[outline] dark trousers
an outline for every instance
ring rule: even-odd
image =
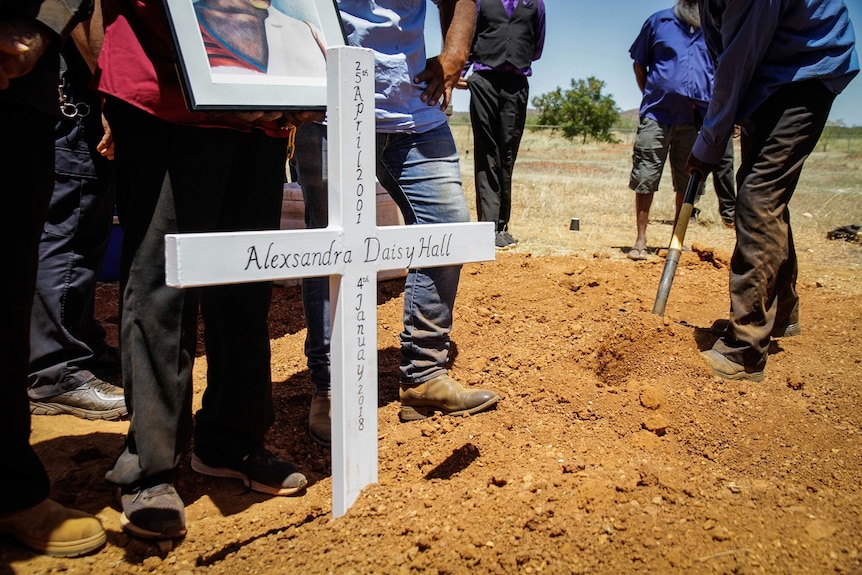
[[[2,184],[4,198],[11,202],[14,196],[15,210],[8,211],[0,230],[0,241],[5,248],[4,269],[7,278],[0,304],[0,438],[0,513],[29,508],[45,499],[49,495],[50,484],[45,470],[30,444],[30,416],[27,390],[30,320],[37,271],[39,238],[53,187],[54,160],[53,139],[54,117],[27,107],[0,103],[0,122],[3,132],[0,142],[0,163],[4,176]]]
[[[55,181],[47,217],[41,236],[36,291],[31,317],[29,395],[31,399],[42,399],[74,389],[93,377],[87,362],[105,349],[105,331],[94,317],[95,295],[97,276],[105,256],[112,225],[114,203],[110,161],[102,157],[95,149],[102,136],[100,107],[92,104],[90,114],[85,117],[63,118],[57,124],[55,132]]]
[[[468,80],[470,95],[470,115],[474,140],[474,167],[477,213],[478,220],[495,222],[497,231],[507,230],[511,214],[512,176],[525,124],[529,89],[527,78],[516,74],[490,71],[480,71],[472,74]]]
[[[789,202],[797,186],[804,161],[815,147],[825,125],[835,96],[818,81],[807,81],[788,85],[780,89],[757,110],[743,133],[741,143],[742,158],[737,176],[738,186],[736,213],[736,246],[732,257],[729,283],[731,304],[730,331],[726,337],[716,342],[714,347],[733,361],[750,367],[761,368],[765,366],[771,333],[781,333],[791,321],[791,315],[799,300],[796,292],[797,262],[790,221]]]
[[[279,229],[285,172],[286,140],[272,138],[256,130],[249,133],[169,124],[120,101],[109,99],[104,109],[115,138],[115,176],[118,214],[124,233],[121,261],[121,339],[123,378],[130,423],[125,449],[106,478],[121,485],[149,484],[171,481],[178,463],[187,450],[192,432],[192,373],[196,350],[198,310],[203,320],[208,367],[207,386],[194,425],[195,452],[211,464],[234,463],[263,443],[264,435],[273,422],[268,321],[271,281],[179,290],[165,285],[165,233]]]

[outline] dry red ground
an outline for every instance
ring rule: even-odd
[[[7,543],[0,544],[0,573],[175,573],[179,574],[372,573],[862,573],[862,404],[860,398],[862,298],[804,272],[800,281],[803,334],[774,342],[764,383],[730,382],[713,379],[697,354],[713,342],[707,330],[714,319],[726,316],[727,253],[684,252],[664,319],[650,313],[663,263],[658,257],[636,265],[621,254],[533,257],[526,253],[501,253],[495,262],[465,266],[457,306],[453,375],[464,383],[492,387],[504,397],[495,411],[475,416],[399,424],[396,386],[402,286],[398,279],[381,285],[379,303],[379,483],[366,489],[345,517],[332,520],[329,454],[309,441],[304,428],[312,390],[302,353],[304,330],[298,287],[277,288],[272,313],[273,373],[277,420],[267,440],[275,451],[294,460],[309,476],[308,493],[296,498],[270,498],[245,490],[238,482],[199,477],[184,464],[178,489],[187,503],[188,536],[172,547],[133,540],[120,531],[115,493],[102,477],[122,445],[126,422],[87,422],[65,416],[33,418],[33,441],[50,471],[56,499],[99,515],[110,534],[106,548],[88,558],[60,560],[38,557]],[[100,285],[100,316],[116,321],[116,287]],[[203,390],[206,360],[201,356],[196,367],[197,403]]]

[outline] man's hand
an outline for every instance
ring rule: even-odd
[[[716,164],[708,164],[702,161],[692,154],[690,154],[687,161],[686,169],[686,173],[690,175],[695,170],[699,171],[702,174],[704,178],[710,173],[714,171],[717,166]]]
[[[17,18],[9,20],[0,21],[0,89],[7,89],[11,80],[24,76],[30,72],[45,52],[51,41],[53,32],[42,24],[34,20]]]
[[[104,131],[104,134],[99,143],[97,144],[96,149],[100,154],[110,160],[114,160],[114,143],[110,127],[104,115],[103,114],[101,119]]]
[[[440,55],[426,60],[426,68],[412,79],[417,84],[427,83],[421,95],[421,100],[430,106],[439,105],[444,110],[448,108],[452,89],[458,84],[468,57],[476,23],[476,0],[443,0],[438,5],[444,42],[444,46]]]
[[[442,109],[448,104],[446,101],[446,80],[444,71],[439,56],[426,60],[426,68],[413,79],[414,83],[419,84],[427,83],[421,95],[421,100],[431,106],[437,105],[439,101]]]

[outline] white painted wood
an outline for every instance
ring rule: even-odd
[[[329,275],[332,313],[331,373],[332,383],[332,457],[333,517],[344,515],[365,486],[377,482],[378,457],[377,452],[377,271],[439,266],[495,259],[494,226],[492,222],[378,227],[376,221],[374,82],[374,58],[371,50],[352,47],[338,47],[327,50],[328,84],[328,117],[329,225],[326,229],[231,233],[173,234],[166,236],[166,268],[167,284],[178,288]]]

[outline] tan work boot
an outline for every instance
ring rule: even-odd
[[[734,362],[715,349],[710,349],[700,353],[712,371],[715,376],[726,379],[739,380],[748,380],[758,382],[762,381],[765,376],[764,371],[754,368],[750,368],[738,363]]]
[[[429,417],[438,411],[446,415],[463,415],[479,413],[497,404],[500,398],[495,392],[483,389],[466,388],[444,373],[424,383],[413,386],[401,385],[399,394],[402,404],[400,416],[403,421],[412,421]]]
[[[313,441],[326,448],[330,448],[331,444],[331,399],[330,395],[314,395],[312,399],[309,415],[308,425],[309,435]]]
[[[97,549],[106,543],[106,534],[99,520],[95,517],[80,511],[65,507],[50,499],[46,499],[37,505],[20,511],[0,514],[0,534],[6,534],[39,553],[60,557],[73,557],[85,554]]]

